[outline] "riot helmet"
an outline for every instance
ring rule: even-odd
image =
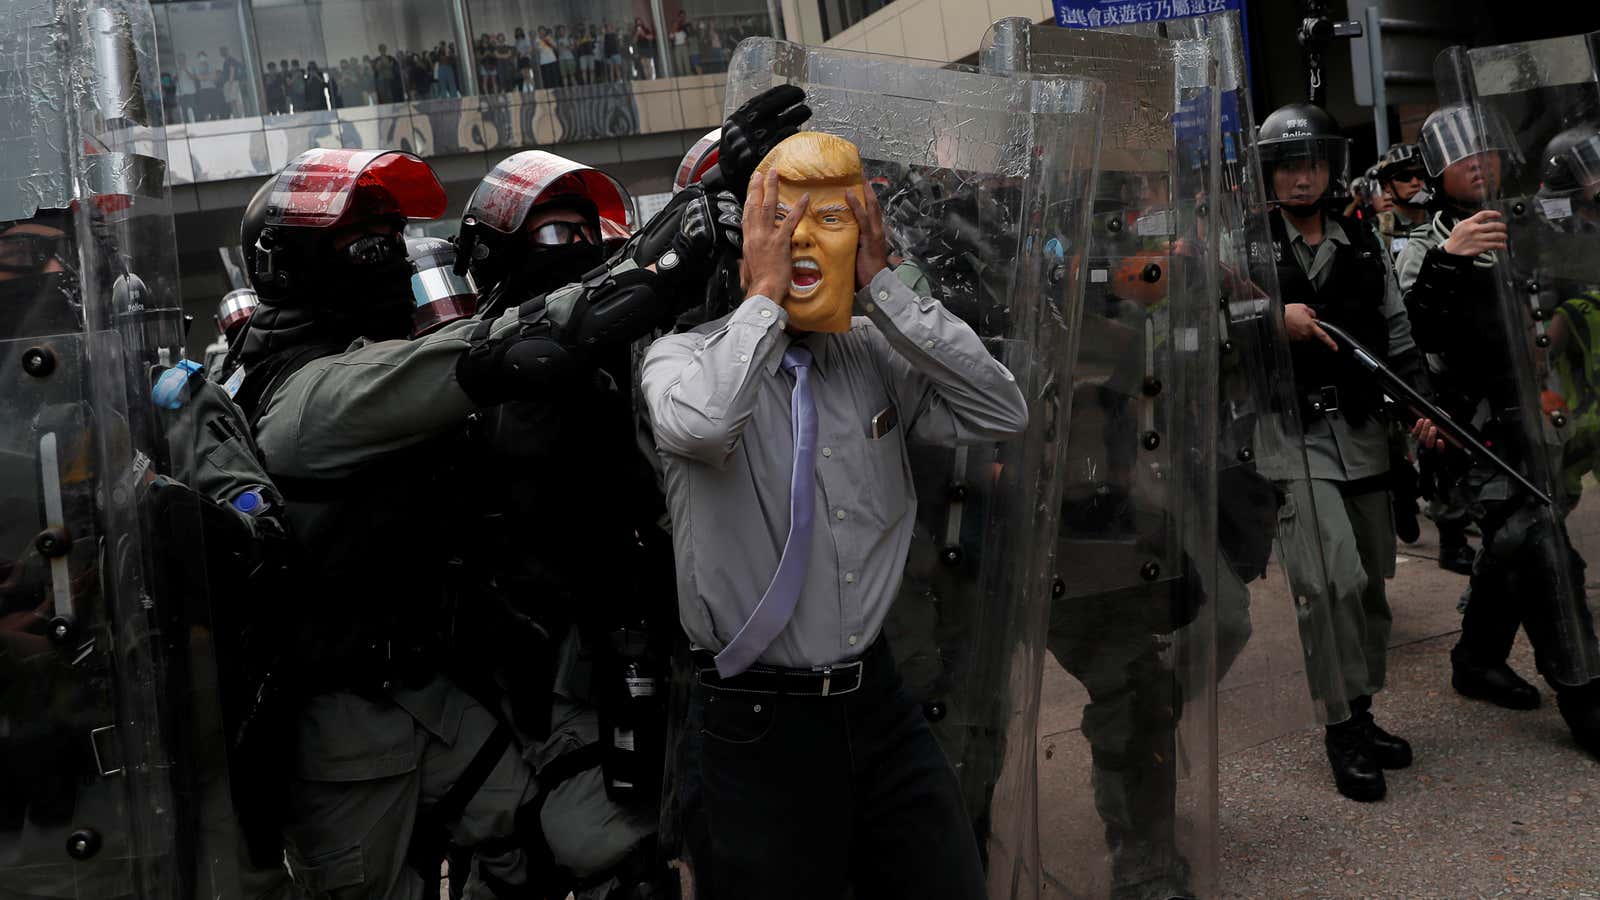
[[[1451,104],[1431,113],[1424,122],[1419,137],[1419,149],[1428,177],[1429,187],[1436,199],[1462,206],[1479,207],[1498,190],[1502,165],[1521,163],[1520,151],[1508,125],[1497,115],[1490,113],[1480,120],[1466,104]],[[1447,174],[1451,168],[1460,166],[1454,174]]]
[[[360,303],[375,291],[387,297],[398,292],[407,302],[405,312],[409,313],[409,264],[406,259],[402,233],[407,220],[435,219],[445,211],[445,192],[429,165],[408,152],[312,149],[295,158],[282,172],[265,182],[247,206],[239,235],[248,275],[260,299],[277,305],[324,306]]]
[[[455,271],[457,249],[453,242],[441,238],[423,237],[406,240],[406,244],[413,271],[411,281],[414,304],[412,337],[420,337],[449,322],[470,316],[477,310],[477,296],[465,279]]]
[[[46,209],[29,218],[0,224],[0,339],[80,331],[84,326],[83,300],[77,275],[76,254],[71,212],[63,209]]]
[[[1326,199],[1347,197],[1349,193],[1348,140],[1340,133],[1338,123],[1328,112],[1310,103],[1294,103],[1279,108],[1266,117],[1258,130],[1258,148],[1264,171],[1268,200],[1302,215],[1309,214]]]
[[[678,166],[674,180],[673,191],[674,195],[694,184],[699,183],[708,170],[718,163],[722,128],[719,127],[708,132],[702,137],[688,150]]]
[[[227,293],[219,303],[216,321],[219,332],[230,343],[234,342],[259,305],[260,299],[254,290],[249,288],[239,288]]]
[[[480,183],[466,205],[457,238],[458,256],[454,267],[457,274],[471,273],[474,286],[483,295],[493,291],[516,303],[574,281],[604,261],[606,243],[626,234],[633,224],[632,198],[617,180],[598,170],[544,151],[533,150],[517,153],[498,164]]]
[[[1414,209],[1426,206],[1431,196],[1425,185],[1426,172],[1418,145],[1410,143],[1395,143],[1390,146],[1376,167],[1376,175],[1378,183],[1392,201],[1398,205]]]
[[[1546,146],[1540,162],[1541,192],[1548,195],[1562,195],[1582,193],[1586,202],[1600,203],[1600,127],[1590,122],[1562,130]]]

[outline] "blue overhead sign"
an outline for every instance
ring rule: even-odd
[[[1132,3],[1125,0],[1053,0],[1056,24],[1063,27],[1094,28],[1128,25],[1229,11],[1241,11],[1242,0],[1138,0]]]

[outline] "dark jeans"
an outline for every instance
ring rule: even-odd
[[[896,898],[983,900],[985,881],[971,825],[964,810],[956,777],[917,705],[904,694],[885,641],[879,640],[864,656],[863,684],[855,693],[825,697],[743,693],[696,684],[694,688],[702,717],[701,766],[705,817],[711,839],[710,896],[716,900],[833,900],[849,895],[876,900]]]

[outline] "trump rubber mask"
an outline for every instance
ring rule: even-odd
[[[789,316],[789,327],[798,331],[839,333],[849,331],[855,290],[858,225],[845,197],[852,191],[860,201],[865,186],[858,148],[848,140],[820,132],[801,132],[779,143],[756,168],[761,174],[774,169],[779,178],[777,214],[780,221],[788,216],[803,195],[810,194],[810,203],[793,234],[791,284],[782,305]]]

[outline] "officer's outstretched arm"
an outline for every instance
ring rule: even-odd
[[[588,369],[595,350],[631,342],[650,333],[674,312],[669,285],[655,272],[640,267],[630,258],[591,271],[584,279],[528,301],[495,320],[478,324],[455,368],[456,381],[476,405],[489,406],[508,401],[536,399],[554,383]]]
[[[582,280],[526,302],[477,330],[456,368],[456,380],[474,402],[486,406],[512,399],[534,399],[550,382],[587,367],[595,350],[632,342],[667,324],[677,313],[703,296],[706,283],[721,256],[738,254],[742,242],[741,209],[730,193],[707,194],[699,185],[680,192],[669,205],[649,221],[604,265],[587,274]]]

